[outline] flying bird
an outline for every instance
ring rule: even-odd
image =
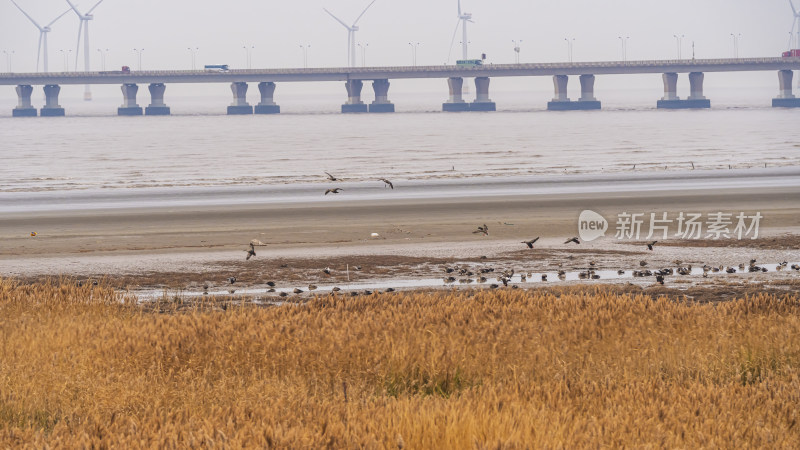
[[[574,243],[576,244],[580,244],[580,241],[578,237],[572,237],[564,242],[564,244]]]
[[[389,188],[393,189],[393,183],[390,181],[384,178],[381,178],[378,180],[384,182],[386,186],[391,187]]]
[[[480,234],[487,235],[489,234],[488,230],[488,226],[485,224],[482,226],[478,226],[477,230],[473,231],[473,234]]]
[[[341,179],[334,176],[327,172],[324,172],[327,176],[330,181],[342,181]]]
[[[324,195],[328,195],[329,193],[336,194],[341,193],[339,192],[343,189],[341,188],[334,188],[332,189],[328,189],[326,190]]]
[[[252,257],[256,256],[256,253],[254,248],[254,244],[252,242],[248,245],[250,245],[250,248],[247,250],[243,250],[247,253],[246,260],[248,260]]]
[[[524,241],[520,242],[526,244],[531,250],[534,246],[534,242],[535,243],[541,238],[539,237],[536,238],[528,241]]]
[[[653,251],[653,246],[659,241],[654,241],[650,243],[646,243],[648,250]]]

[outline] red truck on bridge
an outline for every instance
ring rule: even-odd
[[[800,57],[800,49],[792,49],[790,50],[782,53],[782,57],[786,58],[795,57]]]

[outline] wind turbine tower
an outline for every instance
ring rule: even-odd
[[[359,29],[357,23],[366,12],[377,0],[373,0],[362,12],[355,20],[352,25],[348,25],[343,21],[334,15],[328,10],[323,7],[324,11],[345,27],[348,31],[348,61],[349,67],[356,67],[356,43],[355,34]]]
[[[469,59],[468,56],[468,44],[469,42],[467,36],[467,23],[472,22],[472,14],[465,12],[462,13],[461,2],[458,0],[458,16],[461,23],[462,31],[462,59],[465,60]]]
[[[800,14],[797,10],[793,4],[792,0],[788,0],[792,9],[793,15],[793,22],[792,29],[791,33],[792,39],[790,39],[790,49],[796,49],[800,48]]]
[[[43,58],[43,68],[44,72],[49,72],[48,59],[48,54],[47,35],[51,30],[51,26],[62,17],[67,14],[70,10],[68,9],[53,20],[44,27],[41,26],[29,15],[13,0],[10,0],[39,30],[40,32],[37,54],[37,73],[39,70],[39,61],[43,50],[44,55]]]
[[[93,7],[88,10],[86,14],[81,14],[76,7],[70,0],[66,0],[67,2],[78,17],[80,21],[79,25],[78,38],[76,49],[76,55],[75,70],[78,71],[78,64],[81,35],[83,31],[84,39],[84,72],[90,72],[90,58],[89,27],[89,21],[93,19],[92,11],[105,0],[99,0]],[[89,101],[93,98],[92,97],[89,84],[85,86],[84,100]]]
[[[792,0],[788,0],[792,9],[793,15],[793,22],[792,29],[790,33],[790,49],[796,49],[800,48],[800,14],[797,10],[793,4]],[[800,87],[800,74],[797,80],[797,86]]]

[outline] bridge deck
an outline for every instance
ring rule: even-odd
[[[225,72],[209,72],[202,70],[168,71],[133,71],[129,74],[117,73],[83,72],[19,73],[0,73],[0,85],[89,84],[158,83],[209,83],[274,81],[279,82],[328,81],[427,78],[472,77],[546,76],[558,75],[653,74],[657,73],[720,72],[800,70],[800,58],[770,58],[629,61],[562,63],[495,64],[473,67],[461,67],[453,65],[349,68],[269,69],[230,70]]]

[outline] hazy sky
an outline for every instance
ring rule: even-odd
[[[574,60],[580,61],[621,59],[620,36],[628,36],[628,59],[673,59],[678,51],[674,34],[684,35],[683,56],[689,57],[693,40],[698,58],[733,56],[733,33],[741,34],[740,56],[776,56],[787,47],[793,17],[787,0],[568,0],[463,0],[463,9],[472,13],[475,23],[469,26],[472,57],[485,52],[493,63],[514,62],[513,40],[522,40],[522,62],[567,60],[566,37],[574,38]],[[95,11],[90,27],[92,70],[99,70],[101,62],[97,49],[108,49],[107,69],[123,65],[137,66],[133,48],[143,48],[143,69],[189,69],[192,61],[188,47],[198,48],[197,64],[230,64],[233,69],[246,66],[245,46],[252,47],[252,67],[303,67],[301,44],[310,45],[309,66],[346,66],[346,29],[323,12],[323,6],[350,23],[370,0],[317,0],[279,1],[231,0],[216,2],[189,0],[105,0]],[[411,42],[419,42],[418,61],[420,65],[445,63],[457,20],[457,0],[378,0],[361,20],[357,40],[365,46],[367,65],[411,65]],[[0,51],[14,51],[12,66],[14,72],[34,71],[38,32],[9,0],[0,0]],[[70,71],[74,69],[79,18],[72,12],[55,24],[49,38],[51,71],[64,70],[64,55],[70,55]],[[67,8],[66,0],[17,0],[42,26]],[[79,0],[79,9],[89,9],[96,0]],[[459,53],[460,33],[453,48],[452,62]],[[6,58],[0,61],[0,70],[6,71]]]

